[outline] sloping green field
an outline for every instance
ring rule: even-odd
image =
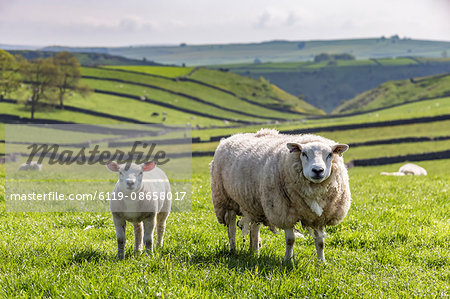
[[[450,74],[443,74],[439,75],[397,81],[389,81],[375,88],[365,92],[348,101],[345,102],[334,110],[333,113],[349,113],[365,111],[409,102],[417,101],[422,99],[437,98],[441,98],[450,95]]]

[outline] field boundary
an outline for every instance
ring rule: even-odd
[[[83,79],[101,80],[121,83],[151,88],[169,93],[171,94],[180,96],[200,103],[206,105],[220,109],[226,111],[246,116],[264,119],[275,120],[279,121],[284,119],[274,117],[262,116],[241,111],[242,110],[237,110],[229,108],[207,101],[191,95],[180,92],[173,91],[171,90],[154,85],[149,84],[130,81],[119,79],[102,77],[92,76],[82,76]],[[290,120],[296,120],[294,119],[287,119]]]
[[[238,98],[241,100],[254,105],[279,112],[290,113],[304,116],[311,115],[315,115],[313,114],[303,113],[286,109],[280,107],[276,107],[259,103],[248,99],[248,98],[238,96],[237,94],[233,92],[214,85],[201,81],[189,78],[184,77],[180,77],[179,80],[182,81],[191,82],[211,88],[228,94]]]
[[[354,116],[369,113],[380,111],[405,105],[419,102],[432,100],[443,99],[450,97],[450,92],[445,92],[442,96],[436,97],[426,98],[428,97],[421,98],[414,100],[405,102],[382,107],[368,110],[350,113],[342,114],[334,114],[336,115],[331,114],[323,116],[323,118],[339,118],[343,117]],[[314,117],[310,117],[310,119],[315,119]]]
[[[276,107],[259,103],[248,99],[247,98],[238,96],[237,94],[231,91],[208,83],[201,81],[189,78],[188,79],[186,75],[174,78],[167,77],[159,75],[157,75],[141,72],[125,70],[121,69],[110,68],[94,67],[90,67],[93,68],[104,70],[116,71],[146,76],[169,80],[175,82],[181,81],[182,82],[191,82],[197,84],[214,89],[233,96],[241,100],[251,104],[275,111],[280,112],[295,114],[304,116],[311,115],[315,114],[302,113],[297,111],[294,111],[280,107]]]
[[[142,98],[138,96],[128,94],[109,91],[96,89],[92,90],[96,93],[111,95],[136,100],[141,102],[145,102],[172,109],[175,110],[212,119],[227,121],[245,124],[264,124],[264,122],[254,122],[241,120],[222,117],[216,116],[201,112],[185,108],[180,107],[149,98],[148,97]]]
[[[58,106],[55,105],[54,108],[60,110],[64,110],[73,112],[77,112],[90,115],[97,116],[105,118],[108,118],[120,121],[137,124],[149,124],[157,126],[165,127],[165,125],[164,124],[148,122],[143,122],[135,119],[119,116],[106,113],[102,112],[95,111],[68,105],[64,105],[64,108],[62,109]],[[16,104],[19,102],[17,100],[9,99],[1,99],[0,104],[2,102]],[[47,106],[51,106],[53,105],[46,104],[42,104],[40,105]]]
[[[403,155],[388,157],[384,157],[365,159],[358,159],[352,160],[346,164],[348,168],[351,168],[361,166],[373,166],[393,164],[398,163],[410,161],[410,162],[423,161],[435,160],[448,159],[450,158],[450,149],[445,151],[433,152],[429,152],[418,154],[411,154]]]

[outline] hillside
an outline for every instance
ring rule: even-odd
[[[151,61],[131,59],[120,56],[112,55],[104,53],[89,52],[75,52],[73,53],[78,60],[81,65],[86,66],[109,65],[150,65],[156,66],[161,64]],[[19,55],[29,60],[39,58],[44,58],[49,57],[55,55],[56,52],[52,51],[23,50],[7,50],[13,55]]]
[[[322,109],[328,113],[332,111],[345,101],[350,99],[385,82],[392,80],[399,80],[450,72],[450,59],[438,59],[405,57],[393,59],[339,60],[330,64],[326,61],[317,63],[311,62],[243,64],[211,66],[215,69],[224,69],[256,79],[262,76],[267,80],[294,95],[302,95],[307,102]]]
[[[315,55],[322,53],[350,53],[359,59],[406,56],[427,57],[442,57],[442,53],[446,51],[450,56],[450,42],[406,39],[402,39],[397,36],[387,38],[379,38],[336,40],[290,41],[272,41],[259,43],[237,44],[197,45],[182,44],[171,46],[136,46],[112,48],[79,48],[47,47],[42,50],[58,51],[65,50],[77,52],[94,52],[111,54],[139,60],[144,58],[161,63],[180,65],[184,63],[189,66],[196,65],[226,64],[237,63],[253,63],[256,59],[262,62],[285,62],[308,61],[313,59]]]
[[[401,104],[434,98],[450,97],[450,74],[444,74],[442,75],[438,75],[426,77],[412,78],[408,80],[392,81],[384,83],[376,87],[357,96],[350,100],[345,102],[334,110],[333,113],[352,113],[373,110]]]
[[[163,125],[182,125],[189,124],[196,128],[220,127],[247,124],[262,124],[300,119],[312,114],[323,114],[323,112],[270,84],[263,81],[254,80],[225,72],[175,67],[136,66],[124,67],[109,66],[108,68],[82,67],[82,81],[94,91],[86,99],[73,93],[66,101],[64,111],[47,107],[36,114],[37,118],[80,123],[92,123],[96,116],[102,118],[97,123],[109,123],[108,119],[114,123],[151,123]],[[2,114],[12,116],[29,117],[29,112],[20,105],[15,104],[13,96],[13,101],[0,103]],[[204,81],[200,78],[190,79],[191,74],[197,73],[201,77],[204,72],[208,73]],[[216,82],[228,82],[224,86],[214,86]]]

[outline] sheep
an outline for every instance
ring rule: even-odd
[[[42,165],[40,164],[36,161],[32,161],[30,162],[24,163],[19,166],[18,171],[42,171]]]
[[[255,133],[236,134],[221,140],[210,165],[212,200],[218,222],[227,226],[231,252],[236,250],[236,215],[242,215],[244,227],[250,221],[250,246],[257,254],[259,249],[258,245],[260,224],[266,225],[272,230],[276,227],[284,230],[286,247],[284,262],[291,263],[293,256],[293,247],[296,235],[294,225],[299,222],[306,228],[312,230],[318,259],[325,262],[324,247],[325,226],[336,225],[344,219],[350,207],[351,197],[347,170],[341,156],[349,147],[345,144],[339,144],[323,137],[309,134],[305,135],[284,135],[275,130],[263,129]]]
[[[415,164],[411,163],[407,163],[407,164],[401,166],[398,172],[394,172],[390,173],[386,172],[381,172],[380,174],[382,175],[391,176],[395,176],[414,175],[427,175],[427,171],[423,168]]]
[[[119,173],[119,178],[111,195],[110,208],[113,218],[113,222],[115,227],[118,247],[118,258],[123,259],[125,255],[124,251],[126,240],[126,221],[132,222],[134,226],[135,244],[135,251],[141,254],[144,241],[147,254],[153,252],[153,236],[156,219],[157,241],[156,246],[159,247],[163,245],[163,238],[166,225],[166,221],[169,215],[171,207],[171,189],[167,176],[153,161],[142,164],[119,164],[115,161],[111,161],[106,165],[109,170]]]

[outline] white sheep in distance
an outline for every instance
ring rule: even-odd
[[[210,164],[212,199],[218,222],[227,226],[231,251],[236,250],[236,215],[243,215],[244,223],[250,221],[250,246],[257,253],[259,249],[258,245],[260,224],[262,223],[272,229],[277,227],[285,231],[286,250],[284,261],[291,262],[293,255],[293,247],[295,240],[294,225],[299,222],[313,233],[318,260],[324,261],[324,228],[329,225],[336,225],[341,222],[349,210],[351,199],[347,170],[341,154],[348,149],[348,145],[340,144],[326,138],[314,135],[284,135],[275,130],[263,129],[256,133],[237,134],[221,141]]]
[[[118,246],[118,258],[123,259],[126,240],[126,221],[132,222],[134,226],[135,244],[135,252],[142,252],[144,241],[147,254],[153,252],[153,234],[156,221],[157,239],[156,247],[163,246],[163,238],[166,225],[166,221],[171,209],[171,191],[169,181],[164,172],[156,166],[154,161],[138,165],[132,162],[127,168],[127,164],[119,164],[113,161],[106,165],[109,170],[119,173],[119,178],[115,186],[111,196],[110,207],[112,214],[115,227]]]
[[[427,175],[427,171],[423,168],[415,164],[411,163],[407,163],[407,164],[401,166],[398,172],[391,172],[393,173],[385,172],[381,172],[381,175],[391,176],[395,176],[414,175]]]
[[[18,171],[41,171],[43,166],[36,161],[32,161],[29,163],[24,163],[19,166]]]

